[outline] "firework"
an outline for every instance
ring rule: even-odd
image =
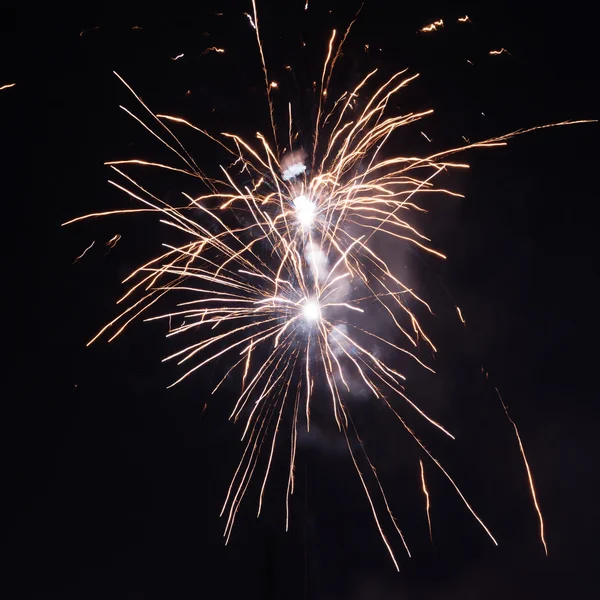
[[[537,127],[423,157],[406,156],[384,157],[382,147],[398,129],[420,121],[433,111],[387,116],[389,100],[418,77],[401,70],[370,93],[377,71],[367,74],[358,85],[328,103],[328,91],[332,73],[352,24],[338,42],[335,30],[331,36],[318,87],[318,107],[310,156],[297,149],[292,106],[288,107],[287,140],[278,139],[271,92],[278,86],[269,77],[260,35],[258,14],[253,2],[253,14],[246,15],[256,35],[262,65],[272,136],[257,134],[253,143],[229,132],[216,136],[181,118],[154,114],[122,78],[151,120],[152,125],[124,109],[178,157],[179,167],[135,159],[107,163],[122,180],[109,182],[140,203],[142,208],[95,213],[74,219],[68,223],[91,217],[155,211],[163,224],[186,238],[182,245],[165,245],[165,251],[131,273],[125,280],[130,287],[118,302],[127,307],[87,344],[106,334],[111,342],[136,319],[169,321],[168,337],[183,339],[180,349],[163,360],[175,360],[183,369],[174,386],[204,367],[222,358],[229,364],[213,394],[234,370],[240,373],[241,391],[230,415],[234,421],[244,418],[242,438],[246,445],[227,492],[222,512],[226,519],[225,538],[229,540],[238,509],[259,466],[263,468],[258,503],[260,513],[276,446],[286,444],[290,456],[286,498],[286,529],[289,524],[299,426],[310,428],[315,389],[325,389],[336,425],[343,436],[369,502],[377,528],[397,569],[398,563],[385,532],[392,526],[411,555],[373,466],[360,443],[357,450],[350,440],[359,439],[346,402],[356,388],[385,403],[430,459],[452,483],[463,502],[494,543],[495,539],[448,473],[410,429],[401,414],[403,404],[451,439],[453,434],[413,402],[404,391],[405,376],[394,366],[402,356],[433,372],[416,354],[422,344],[435,354],[436,349],[412,307],[419,306],[430,312],[432,308],[410,288],[376,250],[372,238],[385,236],[441,258],[445,258],[411,222],[413,213],[424,210],[418,200],[430,193],[461,196],[435,184],[440,173],[469,166],[448,159],[464,149],[504,146],[509,138]],[[171,205],[149,191],[125,171],[136,164],[176,172],[196,179],[207,191],[197,196],[186,195],[180,206]],[[215,176],[206,176],[172,131],[173,127],[189,127],[218,145],[232,160]],[[388,335],[373,329],[365,315],[376,309],[389,319]],[[362,460],[376,484],[370,487],[359,465]],[[389,348],[389,360],[372,350],[377,344]],[[421,461],[422,488],[426,496],[429,528],[429,499]],[[358,95],[367,96],[361,111],[355,106]],[[382,515],[376,508],[377,502],[386,507]],[[152,312],[163,303],[167,309]]]

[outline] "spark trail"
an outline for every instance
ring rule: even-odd
[[[544,548],[546,556],[548,556],[548,549],[545,537],[545,528],[542,513],[538,501],[532,474],[517,425],[508,413],[508,409],[501,396],[497,388],[495,388],[496,392],[501,403],[507,418],[513,426],[525,467],[527,473],[528,481],[533,503],[538,516],[540,533],[540,540]]]

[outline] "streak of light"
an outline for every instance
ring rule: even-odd
[[[456,306],[456,310],[459,318],[461,322],[461,323],[466,324],[462,314],[461,310],[459,306]]]
[[[466,16],[460,17],[456,20],[461,23],[464,23],[471,22],[470,17],[469,19],[468,15],[464,15]]]
[[[171,60],[175,61],[180,59],[180,58],[184,57],[184,53],[182,53],[174,57],[171,57]]]
[[[426,501],[426,511],[428,526],[429,531],[430,541],[433,542],[432,537],[432,529],[430,515],[430,498],[428,490],[426,485],[424,467],[422,459],[419,460],[420,466],[421,480],[422,486],[422,490],[424,494]]]
[[[97,26],[95,26],[88,29],[82,30],[79,35],[81,36],[79,37],[83,37],[84,34],[93,31],[98,30],[103,26],[101,25]]]
[[[77,262],[94,246],[95,242],[95,240],[78,256],[77,256],[73,262],[73,264]]]
[[[467,59],[466,62],[472,65],[473,66],[474,66],[473,62],[471,60]]]
[[[0,91],[11,88],[17,85],[16,83],[12,83],[10,84],[6,84],[0,87]]]
[[[503,47],[495,51],[494,49],[489,51],[489,55],[494,56],[504,54],[502,53],[511,54]]]
[[[256,30],[256,26],[252,17],[249,13],[243,13],[248,19],[250,24],[252,27],[252,28]]]
[[[202,56],[203,56],[210,52],[220,53],[224,53],[225,51],[225,49],[213,46],[206,49],[199,55]]]
[[[419,31],[425,33],[435,31],[439,28],[443,27],[444,23],[442,19],[440,19],[428,25],[423,27]]]
[[[537,498],[533,478],[521,438],[516,424],[510,416],[507,408],[497,388],[495,388],[504,410],[507,417],[513,426],[527,473],[528,480],[533,502],[538,516],[539,522],[540,539],[544,548],[546,556],[548,556],[548,550],[544,530],[544,522],[541,510]]]
[[[429,142],[431,143],[432,140],[422,131],[420,132],[423,137]]]
[[[114,248],[114,247],[118,242],[121,238],[121,234],[115,234],[111,239],[106,242],[106,246],[110,249]]]

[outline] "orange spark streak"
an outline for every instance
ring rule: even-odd
[[[444,23],[442,19],[440,19],[428,25],[423,27],[419,31],[425,33],[435,31],[439,28],[443,27]]]
[[[95,240],[78,256],[77,256],[73,262],[73,264],[79,261],[94,245],[95,244]]]
[[[543,545],[546,556],[548,556],[548,550],[545,537],[543,516],[537,499],[533,478],[519,432],[516,424],[510,416],[507,408],[497,388],[495,388],[504,410],[507,417],[513,426],[516,435],[520,450],[526,469],[528,480],[533,502],[539,519],[540,535],[540,539]]]
[[[101,24],[100,26],[96,26],[88,29],[82,30],[79,35],[81,36],[79,37],[83,37],[84,34],[91,31],[98,30],[102,27]]]
[[[213,46],[206,49],[199,56],[203,56],[210,52],[220,53],[224,53],[225,49]],[[182,54],[179,56],[172,60],[175,60],[180,57],[184,55]]]
[[[114,247],[118,242],[121,238],[121,234],[115,234],[107,243],[106,241],[106,246],[110,249],[114,248]]]
[[[456,310],[459,318],[461,322],[464,326],[466,324],[462,314],[461,310],[459,306],[456,306]]]
[[[420,466],[421,478],[422,486],[422,490],[425,496],[426,502],[426,512],[428,524],[430,540],[432,543],[432,528],[430,516],[430,497],[427,488],[425,479],[424,466],[422,460],[419,460]]]
[[[6,84],[0,87],[0,91],[11,88],[17,85],[16,83],[12,83],[10,84]]]

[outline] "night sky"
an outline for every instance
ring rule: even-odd
[[[420,483],[418,449],[387,411],[372,399],[354,398],[351,408],[414,555],[410,560],[389,531],[402,570],[397,574],[376,531],[367,501],[339,435],[326,419],[311,437],[302,437],[290,532],[284,533],[285,456],[275,466],[262,517],[256,520],[257,486],[250,489],[229,545],[224,547],[219,511],[241,450],[239,426],[227,421],[238,388],[232,379],[215,397],[208,394],[229,366],[225,360],[167,391],[180,370],[160,360],[174,348],[161,325],[138,322],[113,343],[84,344],[115,315],[124,275],[160,250],[164,229],[151,217],[112,217],[61,227],[62,222],[86,213],[132,206],[128,198],[109,184],[109,159],[165,160],[166,150],[118,107],[143,111],[112,71],[120,73],[154,111],[181,116],[213,132],[229,131],[248,137],[269,128],[262,75],[254,34],[244,14],[252,5],[236,2],[198,2],[195,9],[167,1],[158,12],[114,6],[34,9],[25,2],[0,7],[0,85],[18,83],[0,92],[1,187],[4,212],[3,311],[5,325],[2,418],[5,569],[5,598],[74,599],[221,598],[313,600],[592,598],[598,553],[598,406],[595,323],[596,299],[598,123],[553,129],[517,137],[504,148],[474,150],[461,157],[472,169],[446,177],[443,182],[466,197],[430,199],[419,224],[449,258],[445,262],[400,245],[389,253],[436,312],[425,323],[438,348],[434,375],[408,367],[408,393],[458,435],[451,443],[421,425],[419,431],[500,541],[496,549],[431,462],[425,464],[432,504],[433,547],[429,538]],[[596,18],[583,2],[533,8],[515,2],[480,5],[417,3],[413,6],[367,0],[347,44],[331,89],[339,93],[377,66],[383,77],[406,67],[422,76],[396,98],[398,112],[436,109],[433,116],[397,134],[385,152],[415,156],[498,135],[520,128],[565,120],[598,118]],[[360,3],[310,1],[258,2],[262,36],[279,111],[293,101],[307,140],[315,108],[308,88],[319,75],[331,29],[344,30]],[[549,557],[545,557],[517,441],[494,390],[497,385],[521,431],[545,518]],[[206,172],[215,172],[223,159],[214,146],[185,130],[182,141]],[[138,176],[148,188],[170,201],[179,198],[189,182],[147,171]],[[416,31],[441,17],[446,27],[425,35]],[[116,233],[123,237],[109,253],[106,243]],[[455,305],[461,306],[468,327],[457,319]],[[81,260],[73,262],[94,239],[96,243]],[[489,50],[502,48],[509,52],[489,57]],[[214,45],[226,53],[203,52]],[[456,23],[466,13],[472,23]]]

